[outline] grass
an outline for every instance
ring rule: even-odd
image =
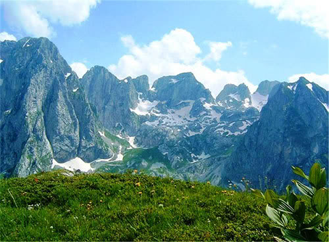
[[[256,240],[273,240],[274,230],[270,226],[270,221],[264,212],[265,202],[252,194],[225,190],[206,183],[188,182],[131,173],[119,174],[104,173],[67,175],[62,171],[54,171],[30,176],[25,178],[13,178],[0,180],[0,241],[53,240],[79,241],[84,240],[146,240],[150,241],[165,240]]]

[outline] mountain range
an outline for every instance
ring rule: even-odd
[[[271,186],[281,189],[291,180],[291,164],[307,169],[317,160],[327,168],[328,160],[328,126],[329,92],[312,82],[302,77],[295,83],[272,81],[262,81],[255,92],[251,93],[245,84],[236,85],[230,84],[226,85],[216,98],[198,81],[192,73],[182,73],[175,76],[167,76],[157,79],[151,87],[147,76],[129,77],[121,80],[101,66],[93,66],[80,80],[60,54],[56,46],[46,38],[24,38],[18,41],[0,41],[0,173],[6,176],[26,176],[37,172],[60,168],[89,172],[93,171],[124,172],[129,169],[138,169],[152,175],[211,182],[216,185],[225,185],[234,184],[242,186],[241,178],[248,179],[254,187],[263,188]]]

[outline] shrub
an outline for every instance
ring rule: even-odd
[[[328,241],[329,234],[328,229],[329,214],[328,209],[328,188],[326,187],[326,173],[325,168],[321,168],[320,163],[315,163],[310,170],[309,177],[303,171],[303,170],[297,167],[292,167],[294,173],[307,180],[310,186],[305,185],[297,180],[292,180],[292,181],[300,192],[304,195],[303,197],[297,196],[293,191],[290,185],[287,186],[285,199],[282,198],[272,190],[268,189],[264,194],[257,190],[252,190],[257,194],[265,199],[267,203],[266,209],[266,213],[271,220],[275,222],[275,227],[279,228],[284,238],[289,241],[315,241],[319,240],[324,241]],[[311,219],[306,219],[308,210],[311,214]],[[307,199],[310,201],[307,203]]]

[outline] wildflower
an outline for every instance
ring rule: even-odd
[[[136,168],[134,171],[135,174],[139,172],[138,171]]]
[[[139,195],[143,195],[142,194],[141,190],[140,192],[138,192]]]
[[[34,178],[34,181],[37,182],[40,180],[38,178]]]
[[[190,187],[193,189],[196,187],[193,185]]]
[[[28,210],[33,210],[33,205],[28,205]]]
[[[100,200],[100,203],[103,203],[103,200]]]
[[[236,184],[233,185],[236,189],[237,185]]]
[[[211,222],[209,218],[207,221],[209,224]]]
[[[53,229],[53,226],[50,226],[50,229]]]
[[[207,184],[211,184],[210,181],[207,181]]]
[[[163,204],[159,204],[159,207],[164,207],[164,205]]]
[[[175,182],[173,181],[175,180],[171,180],[171,183]]]
[[[227,193],[227,191],[225,190],[220,191],[223,193]]]
[[[140,184],[142,183],[139,182],[135,183],[135,185],[136,186],[140,187],[142,185]]]

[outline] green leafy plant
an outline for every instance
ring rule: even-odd
[[[275,222],[275,227],[279,228],[284,238],[289,241],[315,241],[319,240],[324,241],[328,241],[329,237],[328,225],[329,221],[328,202],[328,188],[326,187],[326,173],[325,168],[321,168],[320,163],[315,163],[312,167],[308,176],[299,167],[292,167],[294,173],[307,180],[310,186],[305,185],[297,180],[291,180],[305,197],[303,198],[309,198],[311,207],[307,207],[308,203],[293,192],[290,185],[287,186],[285,199],[283,199],[272,190],[268,189],[264,194],[258,190],[253,190],[257,195],[264,198],[268,204],[266,207],[266,213],[271,220]],[[312,216],[310,219],[306,219],[306,212],[311,211]]]

